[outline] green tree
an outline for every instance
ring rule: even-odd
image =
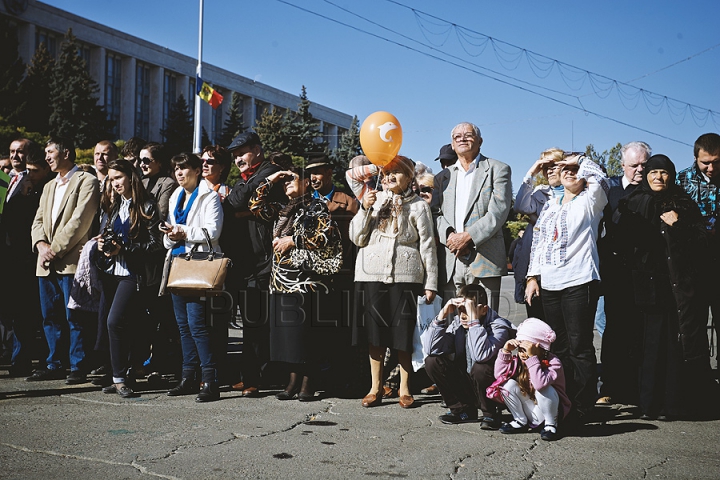
[[[319,122],[315,120],[310,111],[311,104],[307,96],[306,87],[303,85],[301,90],[300,101],[297,112],[293,115],[291,120],[287,124],[285,129],[289,144],[289,149],[285,152],[295,156],[306,157],[308,153],[317,152],[323,152],[328,153],[328,146],[319,128]]]
[[[182,152],[192,152],[192,147],[194,130],[193,123],[185,97],[181,93],[172,104],[168,113],[168,117],[166,127],[160,132],[164,139],[164,142],[169,153],[172,157]]]
[[[46,136],[49,132],[49,119],[52,113],[51,98],[51,83],[54,71],[55,61],[48,51],[44,41],[38,47],[28,67],[27,74],[20,86],[21,95],[26,99],[26,104],[21,114],[20,123],[29,130],[39,132]]]
[[[609,177],[621,175],[623,173],[622,168],[620,151],[621,153],[622,143],[618,143],[609,150],[605,150],[601,153],[597,152],[593,144],[589,144],[586,148],[585,154],[594,161],[604,168]]]
[[[201,149],[203,149],[207,146],[212,145],[209,135],[205,127],[201,127]]]
[[[49,128],[51,135],[57,135],[73,139],[79,148],[88,148],[95,144],[98,140],[110,138],[113,123],[107,119],[105,108],[97,104],[97,94],[99,90],[97,84],[91,77],[86,67],[86,63],[78,54],[78,45],[71,29],[69,29],[61,46],[60,59],[55,63],[51,84],[51,101],[52,111],[49,121]]]
[[[350,160],[356,156],[362,153],[359,137],[359,129],[357,116],[354,116],[349,129],[341,135],[338,146],[333,152],[333,156],[335,165],[346,170]]]
[[[286,153],[290,153],[290,141],[287,132],[288,117],[287,113],[278,108],[274,108],[264,112],[260,118],[256,121],[255,131],[261,139],[265,152],[271,152],[276,151]]]
[[[0,116],[4,117],[7,122],[14,123],[18,121],[21,113],[24,109],[25,100],[22,95],[19,95],[19,85],[25,71],[25,66],[18,52],[17,29],[15,25],[11,23],[7,17],[0,16],[0,44],[3,46],[0,49],[0,97],[2,100],[0,103]]]
[[[228,116],[225,121],[222,132],[218,140],[219,144],[222,146],[228,146],[231,142],[233,138],[244,131],[243,122],[243,115],[240,107],[241,101],[241,97],[237,92],[233,92],[230,107],[228,111]]]

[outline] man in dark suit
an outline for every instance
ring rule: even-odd
[[[270,175],[282,169],[266,159],[259,136],[254,132],[244,132],[235,137],[227,149],[231,153],[240,172],[240,177],[222,205],[225,211],[224,236],[228,239],[226,253],[234,262],[226,281],[226,287],[240,307],[243,317],[243,341],[241,367],[243,381],[233,385],[233,389],[241,391],[243,396],[258,397],[262,370],[269,357],[269,282],[272,263],[272,242],[273,236],[272,223],[255,216],[249,211],[248,203],[258,186]],[[285,203],[287,199],[281,189],[272,189],[269,201]]]
[[[445,285],[443,298],[452,298],[463,285],[481,284],[489,291],[490,307],[497,311],[499,304],[501,278],[507,271],[507,261],[502,228],[508,216],[512,199],[511,171],[509,166],[499,161],[486,157],[479,152],[483,141],[479,128],[471,123],[461,123],[451,131],[452,147],[458,157],[458,161],[435,176],[435,186],[431,205],[439,239],[444,248],[439,248],[438,257],[441,275],[438,285]]]
[[[36,274],[39,278],[40,298],[44,329],[49,351],[46,368],[37,370],[25,380],[36,381],[59,379],[66,375],[63,367],[64,353],[59,350],[69,347],[69,358],[71,373],[67,376],[66,384],[85,383],[85,347],[83,335],[83,322],[76,311],[67,308],[72,283],[82,248],[91,236],[90,232],[99,204],[100,191],[96,177],[79,169],[75,163],[75,147],[71,139],[51,138],[45,146],[46,161],[57,176],[44,187],[39,206],[32,225],[32,247],[38,253]]]

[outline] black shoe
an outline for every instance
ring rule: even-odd
[[[554,431],[545,426],[541,432],[540,436],[542,440],[547,441],[554,441],[559,439],[560,438],[558,432],[557,434],[557,430]]]
[[[85,374],[79,371],[72,371],[66,378],[65,384],[70,385],[76,385],[86,383],[88,382]]]
[[[12,365],[9,369],[9,377],[27,377],[33,374],[32,367],[25,367]]]
[[[504,434],[509,434],[524,433],[528,431],[527,425],[521,425],[517,427],[512,424],[514,421],[510,423],[504,423],[499,429],[500,432]]]
[[[292,400],[296,398],[297,398],[297,393],[298,392],[285,390],[275,395],[275,398],[279,400],[285,401],[286,400]]]
[[[200,392],[194,401],[201,403],[215,401],[220,399],[220,394],[217,382],[204,382],[200,391]]]
[[[108,366],[103,365],[91,371],[91,375],[110,375],[111,373],[111,368]]]
[[[298,395],[298,400],[301,402],[309,402],[314,401],[320,397],[316,397],[314,393],[306,393],[300,392]]]
[[[199,385],[197,380],[193,379],[183,378],[179,384],[173,388],[168,391],[167,396],[174,396],[191,395],[199,393]]]
[[[53,369],[51,370],[41,369],[33,372],[33,374],[24,380],[31,382],[36,381],[59,380],[65,378],[65,371],[62,369]]]
[[[115,384],[111,384],[111,385],[103,387],[101,391],[105,394],[112,394],[117,393],[117,389]]]
[[[107,375],[103,375],[92,380],[91,382],[92,384],[97,386],[106,387],[112,384],[113,383],[113,379],[112,375],[108,374]]]
[[[463,412],[456,414],[450,412],[446,414],[438,417],[442,423],[449,424],[474,423],[478,421],[477,411],[474,415]]]
[[[118,388],[116,386],[116,392],[120,397],[125,398],[134,398],[139,396],[139,395],[126,385],[123,385]]]
[[[501,427],[501,422],[499,416],[484,416],[481,421],[481,430],[497,430]]]

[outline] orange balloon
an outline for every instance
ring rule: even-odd
[[[360,142],[363,152],[372,163],[381,168],[391,162],[399,152],[402,142],[402,129],[399,122],[395,116],[387,112],[379,111],[371,114],[364,121],[360,130]]]

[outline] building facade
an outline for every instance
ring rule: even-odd
[[[79,54],[86,60],[90,74],[99,86],[99,103],[104,105],[110,119],[115,121],[115,139],[127,139],[135,135],[153,141],[162,141],[161,131],[167,118],[171,105],[180,94],[184,95],[194,119],[196,88],[195,73],[198,60],[35,0],[4,0],[0,5],[0,13],[13,19],[18,27],[19,54],[25,63],[29,64],[37,48],[44,42],[51,54],[57,58],[64,35],[70,27],[80,46]],[[275,108],[297,110],[299,97],[207,63],[203,63],[203,80],[212,85],[225,99],[215,111],[205,102],[201,102],[201,122],[212,140],[220,135],[234,92],[240,95],[244,128],[252,128],[265,111]],[[310,110],[314,118],[320,122],[320,130],[331,149],[337,148],[340,136],[350,127],[352,116],[313,102]]]

